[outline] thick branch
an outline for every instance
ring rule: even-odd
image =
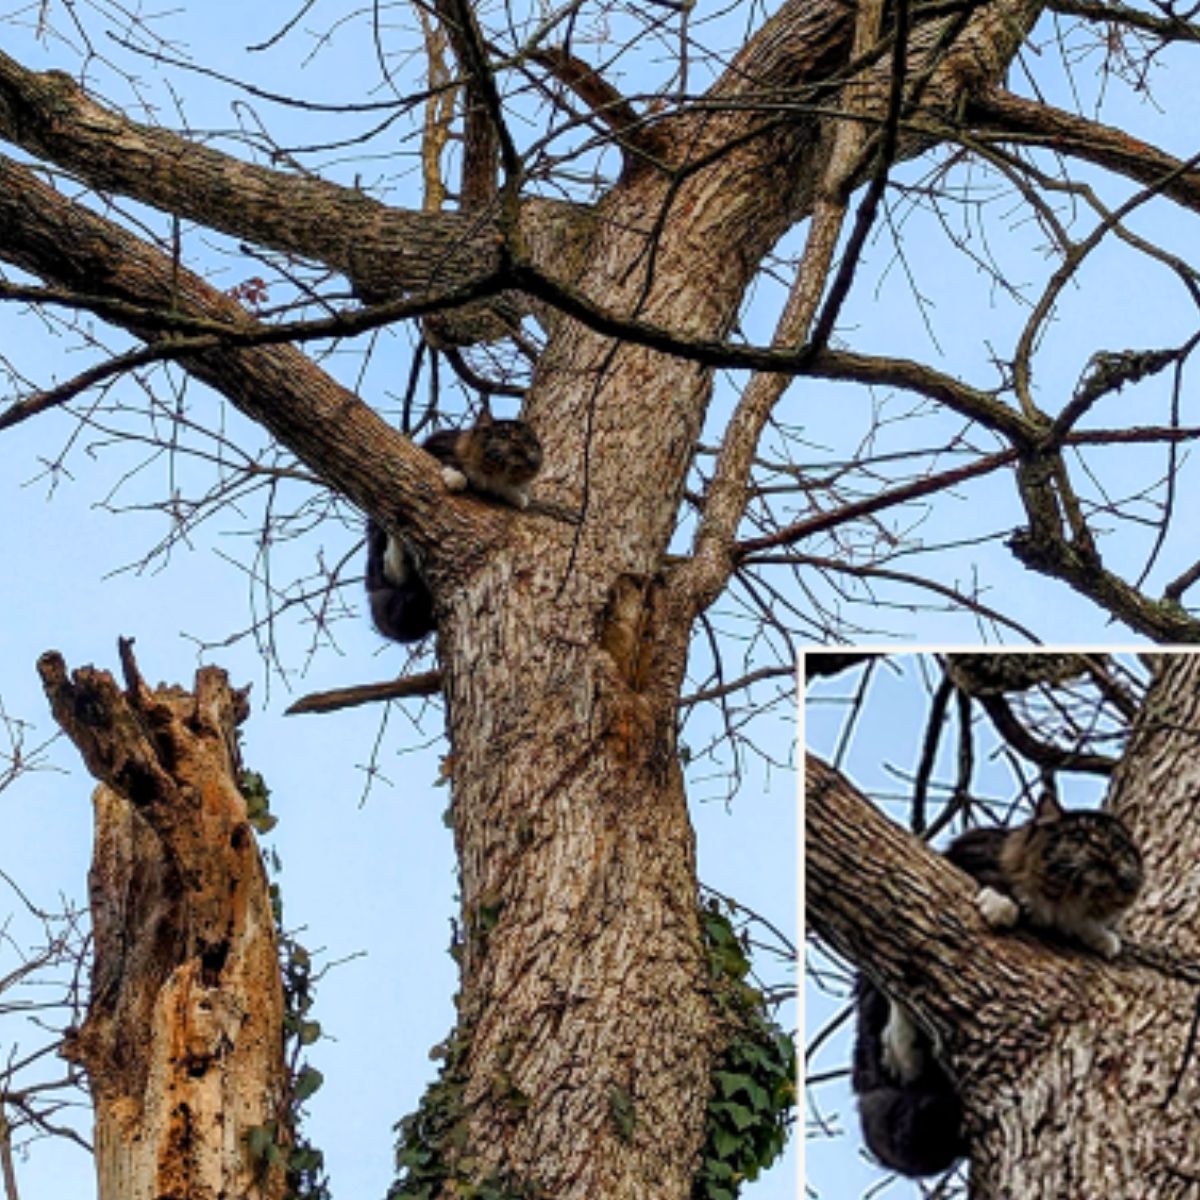
[[[370,408],[334,382],[299,351],[289,346],[203,349],[182,359],[187,370],[225,395],[241,412],[265,427],[334,488],[387,525],[394,525],[401,510],[411,523],[415,538],[435,551],[457,544],[456,555],[470,557],[500,534],[504,521],[496,509],[460,501],[446,494],[436,463],[380,420]],[[0,240],[5,258],[55,284],[95,292],[144,308],[158,306],[184,315],[218,320],[236,328],[257,329],[254,320],[235,302],[127,232],[64,198],[25,168],[0,157]],[[150,342],[160,335],[142,328],[137,319],[110,314],[115,323]]]
[[[355,190],[310,177],[249,164],[163,129],[139,124],[92,101],[65,72],[31,72],[0,51],[0,137],[84,180],[98,190],[128,195],[158,209],[273,249],[317,260],[346,275],[363,298],[376,299],[432,286],[458,286],[494,272],[498,265],[498,237],[493,223],[467,214],[416,212],[388,207]],[[527,201],[522,221],[525,240],[536,261],[551,262],[568,277],[582,249],[573,231],[588,214],[572,205],[536,199]]]
[[[811,753],[806,761],[806,913],[811,929],[834,949],[864,967],[880,986],[913,1008],[925,1026],[938,1036],[952,1061],[969,1061],[974,1071],[1043,1037],[1059,1014],[1084,1010],[1096,961],[1083,954],[1053,950],[1025,936],[997,935],[988,931],[969,900],[974,890],[970,880],[883,816],[850,782]]]
[[[1183,163],[1178,159],[1116,128],[1058,109],[1043,102],[1025,99],[997,88],[974,97],[967,107],[966,119],[977,126],[974,135],[978,139],[1011,140],[1040,146],[1073,156],[1123,175],[1152,188],[1168,176],[1174,176],[1160,188],[1163,195],[1194,211],[1200,211],[1200,170],[1181,171]]]
[[[533,49],[528,55],[529,60],[541,66],[585,103],[590,111],[614,133],[618,142],[627,153],[631,164],[641,159],[656,160],[662,156],[667,144],[656,127],[640,115],[629,100],[591,65],[573,55],[565,47],[547,46]]]

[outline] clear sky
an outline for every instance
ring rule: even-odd
[[[293,608],[274,631],[286,679],[266,668],[252,637],[219,644],[262,614],[261,593],[247,579],[259,501],[199,528],[190,545],[144,571],[132,569],[168,530],[164,515],[137,509],[174,487],[193,495],[202,476],[196,466],[116,444],[97,426],[80,435],[73,417],[57,412],[1,435],[5,468],[0,475],[0,553],[7,565],[0,643],[0,698],[6,711],[28,723],[29,746],[54,733],[33,665],[41,652],[57,648],[72,668],[89,663],[115,670],[117,636],[135,636],[138,661],[147,679],[189,685],[198,664],[219,663],[236,683],[253,682],[252,715],[244,727],[245,764],[265,775],[280,823],[267,840],[281,855],[286,922],[327,962],[348,958],[321,982],[314,1014],[328,1036],[308,1056],[327,1081],[311,1102],[307,1133],[326,1153],[335,1197],[382,1196],[392,1179],[392,1124],[411,1110],[437,1071],[427,1052],[451,1030],[455,972],[448,954],[456,889],[451,835],[442,822],[448,794],[437,786],[442,719],[436,707],[414,702],[393,709],[377,752],[381,779],[363,799],[382,711],[368,707],[324,716],[285,717],[282,710],[304,692],[391,678],[403,667],[404,650],[386,644],[367,627],[357,584],[346,589],[347,610],[311,659],[312,622]],[[750,760],[738,796],[724,803],[723,764],[699,757],[690,770],[701,880],[766,916],[796,941],[796,811],[794,774]],[[90,844],[90,781],[71,745],[60,739],[47,751],[45,766],[0,795],[6,823],[0,862],[35,903],[52,909],[62,896],[84,905]],[[278,21],[245,4],[220,2],[174,12],[159,24],[181,54],[234,73],[251,69],[259,86],[330,101],[356,101],[369,37],[337,29],[311,62],[297,51],[247,56],[240,49],[269,35]],[[178,125],[166,78],[184,94],[188,127],[199,131],[254,125],[253,108],[269,113],[276,135],[311,145],[330,133],[320,114],[275,108],[198,75],[167,71],[142,58],[136,93],[157,103],[163,123]],[[0,307],[0,349],[35,382],[64,380],[90,361],[8,305]],[[95,1195],[90,1163],[81,1150],[40,1142],[18,1169],[24,1198]],[[384,336],[365,376],[358,359],[344,350],[322,364],[371,401],[393,412],[410,364],[408,338]],[[348,513],[273,551],[272,578],[285,581],[345,554],[360,535],[357,519]],[[77,57],[58,43],[40,44],[9,23],[0,27],[0,45],[31,68],[77,70]],[[239,283],[256,269],[218,238],[189,245],[220,287]],[[751,730],[778,764],[790,761],[794,738],[794,707],[786,702]],[[790,1200],[795,1191],[796,1157],[793,1152],[745,1194],[753,1200]],[[0,944],[0,975],[11,969],[28,927],[14,898],[0,889],[0,921],[9,913],[11,940]],[[39,1042],[25,1015],[0,1012],[0,1046],[23,1052]],[[317,162],[329,177],[350,180],[360,165],[352,147]],[[697,715],[683,739],[699,750],[714,733],[712,717]],[[132,92],[95,59],[93,68],[109,96],[127,100]],[[393,180],[396,203],[418,205],[415,177],[401,174]],[[215,400],[190,384],[184,400],[211,419]],[[764,959],[763,976],[775,985],[793,976],[786,966]],[[122,57],[88,9],[99,50]],[[111,395],[139,403],[136,384],[124,381]],[[65,468],[52,488],[45,464],[60,458]],[[224,413],[235,439],[245,436],[236,413]],[[150,215],[153,230],[166,235],[168,223]]]

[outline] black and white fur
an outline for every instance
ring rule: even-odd
[[[402,643],[418,642],[435,629],[432,593],[422,575],[414,548],[404,539],[391,538],[381,526],[369,519],[367,523],[367,552],[366,585],[372,619],[376,628],[383,636]]]
[[[907,1009],[889,1000],[888,996],[861,974],[856,983],[857,1027],[852,1066],[852,1087],[857,1094],[864,1142],[880,1163],[906,1176],[919,1177],[942,1173],[967,1152],[962,1130],[962,1107],[951,1078],[938,1060],[929,1037],[916,1025]]]
[[[541,445],[529,424],[518,420],[496,420],[485,410],[472,428],[439,430],[427,438],[422,447],[442,464],[442,480],[450,491],[472,490],[477,493],[492,496],[524,510],[529,504],[528,485],[542,465]],[[368,520],[366,584],[373,623],[381,635],[402,643],[418,642],[436,628],[432,593],[423,575],[417,548],[403,538],[392,538],[373,520]]]

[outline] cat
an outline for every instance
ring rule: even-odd
[[[420,571],[413,546],[404,538],[393,538],[374,520],[368,519],[366,528],[367,550],[366,585],[372,620],[378,632],[387,638],[403,643],[418,642],[435,629],[432,593]]]
[[[1031,821],[1015,829],[977,828],[961,834],[947,850],[947,858],[981,884],[975,903],[986,923],[993,929],[1010,929],[1023,919],[1035,928],[1065,936],[1110,959],[1120,954],[1121,941],[1113,926],[1138,893],[1143,882],[1142,857],[1124,825],[1113,815],[1095,811],[1065,811],[1049,790],[1041,796]]]
[[[1124,825],[1115,816],[1097,811],[1065,811],[1049,790],[1042,795],[1029,822],[1016,828],[980,827],[961,834],[946,850],[946,858],[980,885],[974,901],[988,927],[1007,930],[1023,920],[1034,928],[1071,939],[1111,960],[1120,953],[1121,941],[1113,926],[1135,898],[1144,880],[1140,853]],[[856,983],[856,1030],[851,1084],[858,1097],[864,1142],[881,1163],[909,1177],[939,1174],[967,1152],[962,1126],[961,1102],[929,1036],[916,1023],[910,1012],[860,974]]]
[[[444,429],[429,435],[422,447],[441,462],[443,480],[448,489],[459,492],[469,487],[474,491],[498,498],[524,510],[529,504],[528,485],[542,465],[542,448],[530,425],[520,420],[494,420],[486,410],[470,429]],[[403,643],[418,642],[436,628],[432,593],[423,575],[417,550],[407,539],[390,537],[378,523],[368,518],[366,530],[367,548],[366,586],[372,619],[376,629],[385,637]]]
[[[466,430],[450,429],[435,432],[424,442],[423,448],[442,462],[443,481],[450,491],[471,490],[501,499],[523,510],[529,505],[528,485],[542,466],[542,448],[532,428],[522,420],[495,420],[485,409],[474,426]]]

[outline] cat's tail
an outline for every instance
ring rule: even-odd
[[[869,1150],[884,1165],[909,1177],[941,1174],[968,1151],[962,1132],[962,1106],[950,1077],[936,1056],[930,1040],[905,1011],[861,973],[856,980],[856,1035],[852,1063],[851,1084],[857,1094],[864,1140]]]
[[[918,1177],[942,1173],[967,1152],[961,1132],[962,1114],[960,1101],[952,1089],[915,1085],[884,1086],[859,1094],[859,1107],[865,1143],[875,1157],[884,1165],[907,1176]]]

